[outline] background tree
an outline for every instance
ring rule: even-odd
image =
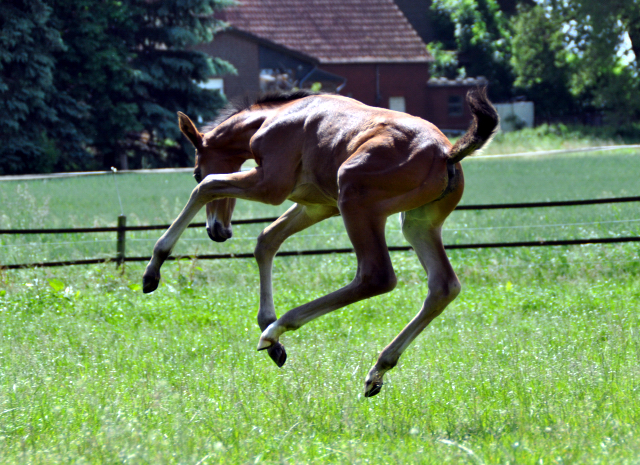
[[[613,0],[604,9],[601,2],[590,0],[563,2],[552,0],[541,0],[535,7],[521,10],[515,21],[514,28],[512,63],[517,78],[515,84],[532,99],[543,113],[559,115],[569,113],[577,113],[587,110],[604,112],[612,122],[618,123],[632,120],[640,115],[640,101],[637,97],[640,86],[637,57],[633,52],[640,42],[637,29],[640,24],[640,5],[635,0]],[[636,46],[630,37],[637,37]]]
[[[2,114],[0,124],[4,144],[0,167],[5,172],[35,172],[117,166],[130,168],[186,165],[191,163],[192,150],[185,151],[176,121],[176,110],[206,119],[213,118],[225,101],[218,92],[202,88],[198,85],[214,76],[233,71],[230,65],[193,50],[193,45],[210,40],[220,24],[213,17],[214,10],[228,4],[222,0],[23,0],[0,5],[2,28],[0,55],[1,76],[0,85]]]
[[[75,125],[87,109],[57,87],[54,82],[55,59],[53,54],[63,52],[65,48],[59,33],[50,23],[51,8],[41,0],[24,0],[0,3],[0,141],[0,174],[48,171],[67,168],[72,160],[82,156],[83,150],[82,143],[86,141]],[[58,146],[69,155],[69,160],[60,159]]]
[[[55,74],[58,86],[70,90],[75,99],[88,103],[92,113],[84,122],[83,130],[93,141],[92,146],[103,167],[118,166],[131,168],[187,165],[191,163],[192,151],[185,152],[176,122],[176,111],[180,110],[206,119],[214,117],[225,101],[218,93],[198,86],[213,76],[232,71],[230,65],[191,49],[192,45],[211,40],[218,24],[213,15],[215,9],[227,5],[219,0],[131,0],[100,2],[89,0],[48,0],[54,5],[57,26],[68,48],[57,55],[59,73]]]
[[[433,23],[437,39],[430,44],[429,48],[436,58],[436,63],[432,70],[436,76],[441,74],[447,77],[486,76],[490,83],[489,90],[491,98],[497,101],[506,100],[511,97],[514,77],[511,70],[510,59],[511,49],[510,45],[511,27],[507,16],[503,13],[497,0],[434,0],[431,7],[433,15]],[[456,50],[457,59],[446,51]]]
[[[571,91],[571,82],[573,70],[567,53],[562,24],[564,20],[558,15],[551,15],[541,4],[530,8],[522,9],[518,15],[513,17],[513,31],[511,63],[515,77],[514,92],[526,95],[527,99],[536,102],[536,113],[544,118],[566,115],[576,113],[581,103]]]
[[[568,46],[576,56],[574,60],[575,77],[572,83],[575,93],[587,92],[592,95],[592,105],[605,111],[611,122],[618,124],[637,119],[640,114],[640,100],[637,96],[640,89],[640,76],[638,62],[640,50],[640,3],[636,0],[614,0],[607,2],[605,9],[601,3],[594,0],[581,0],[570,4],[570,21],[567,35],[571,40]]]

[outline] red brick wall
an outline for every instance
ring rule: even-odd
[[[471,120],[470,110],[464,102],[463,116],[448,116],[448,99],[450,95],[459,95],[464,97],[469,89],[469,86],[428,86],[429,74],[427,63],[399,63],[395,64],[348,64],[320,65],[321,69],[338,75],[347,79],[347,83],[340,93],[354,98],[366,104],[388,108],[390,97],[404,96],[407,113],[424,118],[442,129],[466,130]],[[238,71],[237,75],[224,76],[224,92],[228,98],[248,95],[253,96],[259,92],[259,48],[258,44],[231,33],[222,33],[217,35],[213,42],[199,46],[198,49],[226,60],[233,64]],[[379,97],[376,96],[376,74],[378,74]]]
[[[464,98],[471,86],[427,86],[429,78],[428,65],[424,64],[382,64],[378,65],[380,97],[376,100],[376,64],[368,64],[322,65],[322,69],[347,78],[347,84],[340,93],[354,98],[366,104],[389,108],[389,97],[404,96],[405,100],[407,113],[424,118],[444,130],[466,130],[471,122],[471,114]],[[461,116],[449,116],[449,97],[454,95],[462,97],[463,101],[463,112]]]
[[[465,98],[466,94],[472,88],[468,86],[430,86],[426,88],[428,101],[426,118],[441,129],[447,130],[466,130],[471,122],[471,114]],[[449,96],[460,96],[463,100],[463,114],[460,116],[449,116]]]
[[[389,108],[389,97],[405,96],[406,112],[416,116],[426,117],[427,95],[427,89],[426,84],[429,78],[428,64],[424,63],[408,64],[353,64],[323,65],[319,68],[347,78],[347,83],[340,93],[354,98],[366,104]],[[379,75],[379,98],[376,98],[376,71]]]
[[[258,44],[233,34],[224,32],[216,35],[214,41],[210,43],[198,46],[197,49],[207,53],[214,57],[217,57],[232,63],[237,70],[238,74],[234,75],[223,76],[224,86],[224,93],[229,98],[242,97],[246,95],[253,96],[257,94],[260,88],[259,77],[260,71],[259,67]]]

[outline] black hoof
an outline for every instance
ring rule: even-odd
[[[284,347],[281,343],[277,342],[271,346],[267,349],[268,353],[271,359],[275,362],[278,367],[282,367],[285,363],[287,358],[286,352]]]
[[[144,274],[143,277],[143,291],[146,295],[146,293],[150,293],[156,290],[159,284],[160,279],[160,275],[148,275]]]
[[[380,393],[383,385],[383,383],[373,383],[373,385],[371,389],[365,390],[364,396],[367,397],[372,397]]]

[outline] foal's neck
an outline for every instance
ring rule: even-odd
[[[207,135],[207,145],[228,150],[243,150],[250,151],[249,147],[250,141],[253,136],[260,128],[264,122],[273,112],[275,108],[264,108],[255,110],[249,109],[242,111],[223,122]]]

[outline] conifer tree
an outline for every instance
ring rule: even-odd
[[[225,0],[18,0],[0,5],[1,32],[0,38],[0,134],[4,143],[0,153],[0,170],[15,173],[117,166],[130,168],[187,165],[191,163],[192,150],[185,151],[176,121],[176,110],[206,119],[213,118],[225,100],[216,92],[198,86],[215,75],[234,71],[230,65],[194,50],[193,45],[210,40],[219,24],[213,17],[214,10],[226,5]]]
[[[69,90],[75,98],[91,106],[91,117],[85,121],[84,131],[92,140],[92,146],[105,169],[114,166],[131,168],[188,165],[192,156],[191,150],[185,151],[176,121],[176,110],[207,119],[212,118],[225,102],[217,92],[201,88],[198,84],[212,77],[232,70],[228,64],[191,49],[195,44],[211,40],[218,25],[213,16],[214,10],[226,4],[218,0],[130,0],[99,2],[92,0],[49,0],[55,9],[58,27],[68,49],[57,54],[59,86]]]
[[[64,45],[57,30],[50,23],[51,8],[41,0],[18,0],[0,3],[0,141],[0,174],[50,171],[67,163],[60,159],[59,148],[65,151],[70,160],[82,156],[84,138],[74,125],[84,113],[84,106],[73,100],[67,93],[56,88],[54,81],[55,65],[54,54],[64,50]]]

